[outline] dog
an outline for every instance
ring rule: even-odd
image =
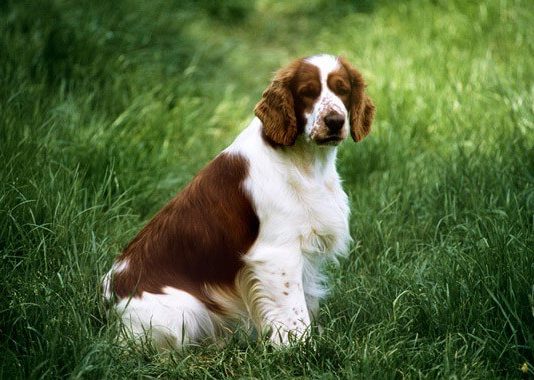
[[[320,300],[325,294],[325,279],[320,270],[324,263],[346,253],[350,241],[348,197],[343,190],[335,165],[338,146],[350,133],[354,141],[360,141],[369,133],[375,112],[373,102],[366,94],[363,76],[343,58],[329,55],[317,55],[296,60],[277,72],[255,108],[255,117],[230,146],[217,155],[197,176],[148,223],[120,254],[103,280],[104,297],[112,301],[123,322],[125,335],[138,341],[147,338],[157,347],[179,348],[209,339],[217,340],[226,335],[240,321],[266,335],[274,345],[283,346],[308,336],[311,323],[318,313]]]

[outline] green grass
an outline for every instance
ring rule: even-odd
[[[230,1],[221,6],[211,2],[44,0],[32,5],[16,1],[0,2],[0,242],[2,290],[0,301],[0,378],[244,378],[526,378],[534,376],[534,40],[534,5],[526,0],[401,2],[375,1]],[[322,335],[288,349],[279,351],[239,335],[225,347],[195,347],[169,356],[159,356],[149,350],[123,349],[114,342],[118,326],[100,300],[99,279],[109,268],[115,255],[154,213],[245,126],[273,71],[293,58],[320,52],[343,54],[363,71],[378,111],[371,135],[359,145],[347,141],[341,148],[338,166],[351,201],[351,230],[356,242],[348,258],[328,269],[332,291],[321,310]]]

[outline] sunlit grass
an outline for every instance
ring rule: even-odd
[[[158,377],[348,378],[435,377],[483,378],[533,376],[534,350],[534,80],[534,8],[528,1],[448,2],[333,1],[251,2],[235,0],[215,8],[212,2],[178,2],[129,0],[102,2],[49,0],[33,6],[11,1],[0,5],[0,246],[4,295],[0,302],[0,378],[82,377],[93,378]],[[196,347],[164,357],[135,347],[124,349],[114,343],[117,325],[100,300],[99,282],[119,250],[154,213],[245,126],[260,95],[275,70],[293,58],[320,52],[343,54],[363,71],[378,112],[371,136],[359,144],[347,142],[341,147],[338,166],[351,201],[351,231],[355,241],[348,258],[328,269],[332,291],[321,310],[322,335],[314,332],[312,341],[279,352],[239,334],[225,347]]]

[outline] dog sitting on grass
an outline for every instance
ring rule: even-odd
[[[260,332],[269,331],[269,339],[276,345],[287,345],[293,337],[298,340],[308,335],[311,322],[318,312],[320,299],[325,295],[324,280],[321,270],[323,263],[345,253],[350,239],[348,224],[349,206],[335,164],[338,145],[351,134],[354,141],[360,141],[369,133],[375,110],[372,101],[364,92],[365,84],[361,74],[342,58],[329,55],[317,55],[297,60],[278,71],[255,108],[256,116],[232,144],[217,156],[173,199],[146,225],[118,257],[103,281],[105,298],[112,300],[121,317],[126,335],[134,339],[149,338],[156,347],[174,347],[222,337],[237,319],[253,323]]]

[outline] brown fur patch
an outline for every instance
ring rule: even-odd
[[[347,110],[350,111],[351,97],[352,86],[351,85],[351,78],[347,70],[342,66],[338,70],[331,72],[328,76],[327,80],[327,84],[330,90],[336,94],[343,102]]]
[[[340,69],[335,73],[330,74],[333,82],[338,78],[346,77],[347,74],[350,79],[350,100],[348,109],[350,114],[351,135],[356,142],[360,141],[369,134],[374,117],[375,111],[375,107],[371,99],[364,93],[365,83],[361,74],[353,67],[343,57],[339,57],[339,61],[344,70]]]
[[[291,85],[291,91],[295,100],[295,112],[297,120],[297,125],[299,132],[303,131],[307,121],[304,113],[311,113],[314,105],[320,95],[322,88],[320,80],[320,72],[318,67],[307,62],[302,61],[300,66],[296,73]]]
[[[243,266],[241,258],[248,250],[258,236],[259,220],[254,211],[248,196],[242,188],[242,183],[248,173],[248,162],[241,155],[222,153],[198,174],[188,186],[172,200],[146,225],[120,255],[117,261],[128,260],[128,265],[126,269],[115,274],[113,280],[113,288],[116,295],[121,298],[132,296],[139,296],[142,292],[161,293],[164,287],[169,286],[186,291],[201,300],[211,309],[220,312],[220,307],[211,298],[206,289],[211,286],[233,289],[236,275]]]
[[[318,67],[299,59],[277,72],[272,82],[264,92],[260,101],[255,108],[255,114],[262,122],[263,126],[262,135],[265,141],[274,147],[282,145],[289,146],[294,144],[296,138],[304,129],[306,123],[305,112],[310,112],[321,91],[320,75]]]

